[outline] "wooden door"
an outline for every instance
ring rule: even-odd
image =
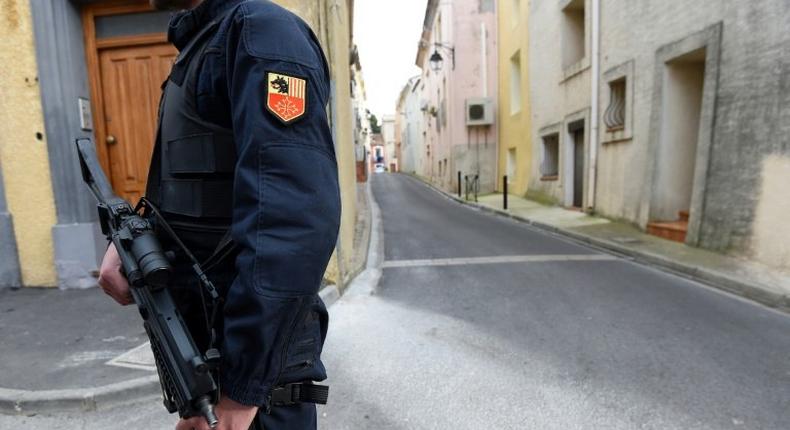
[[[148,170],[156,134],[158,106],[161,94],[160,85],[167,77],[178,51],[169,43],[156,43],[147,45],[123,46],[103,49],[99,50],[99,66],[104,126],[97,130],[97,145],[105,145],[110,177],[114,190],[122,197],[134,203],[144,194]]]

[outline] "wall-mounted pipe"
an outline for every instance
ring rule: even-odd
[[[591,102],[589,152],[590,163],[589,174],[588,201],[588,208],[594,210],[596,198],[599,132],[599,87],[600,63],[600,0],[591,0],[591,18],[592,23],[591,28]]]

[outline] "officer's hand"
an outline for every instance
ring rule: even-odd
[[[242,405],[228,398],[223,396],[220,400],[219,404],[215,407],[215,412],[218,420],[218,424],[215,430],[247,430],[249,429],[258,410],[258,407]],[[193,418],[180,420],[176,427],[176,430],[211,430],[204,417],[193,417]]]
[[[133,299],[131,295],[128,282],[121,272],[121,263],[119,255],[114,244],[110,244],[106,252],[101,265],[98,283],[105,293],[111,296],[118,303],[125,306],[133,303]]]

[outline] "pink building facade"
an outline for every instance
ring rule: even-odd
[[[457,174],[479,178],[480,193],[493,192],[498,173],[496,160],[497,142],[496,112],[492,112],[493,124],[468,126],[467,104],[489,100],[486,109],[496,109],[497,79],[496,13],[494,0],[428,0],[422,36],[419,45],[415,64],[422,69],[420,84],[423,141],[416,172],[447,191],[455,191],[458,186]],[[436,61],[438,53],[442,60],[440,64]]]

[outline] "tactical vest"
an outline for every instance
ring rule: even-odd
[[[185,223],[197,227],[204,226],[209,230],[226,229],[230,224],[232,212],[233,178],[236,156],[232,130],[207,121],[199,116],[196,104],[196,95],[199,66],[218,23],[214,21],[204,28],[180,51],[167,80],[162,84],[163,92],[159,110],[159,127],[146,190],[147,198],[156,205],[176,227]]]

